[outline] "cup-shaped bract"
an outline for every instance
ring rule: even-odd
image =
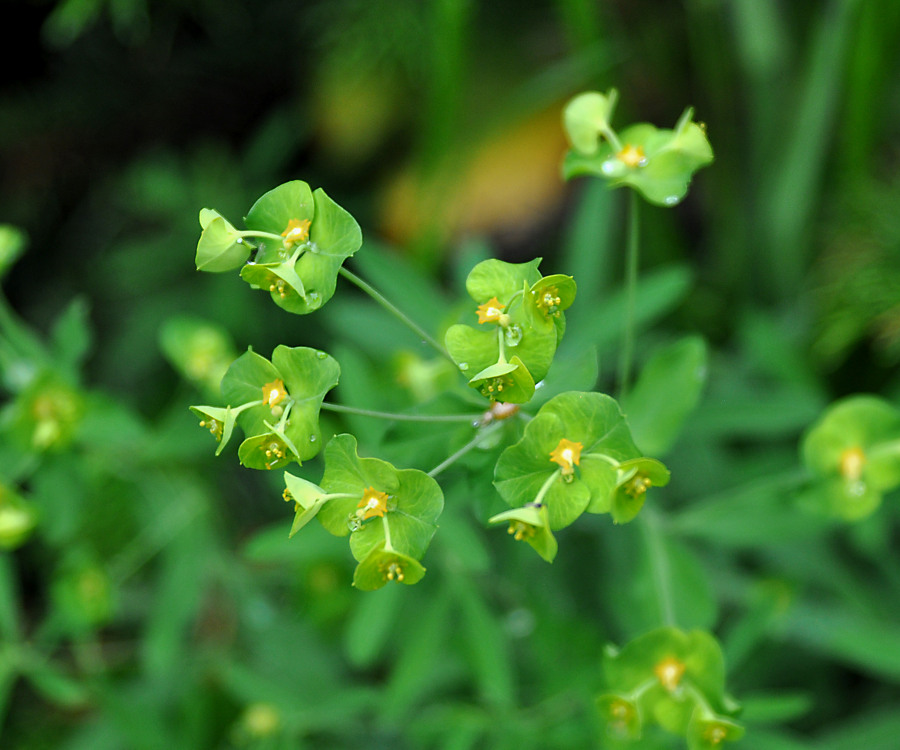
[[[550,529],[548,511],[547,506],[531,504],[500,513],[488,519],[488,523],[495,524],[509,523],[508,531],[517,540],[525,541],[546,561],[552,563],[558,551],[558,544]]]
[[[563,174],[566,179],[584,175],[598,176],[608,181],[611,187],[629,186],[635,189],[650,203],[663,206],[673,206],[680,202],[685,196],[694,173],[714,160],[713,153],[703,126],[692,120],[693,111],[688,107],[673,129],[661,129],[647,123],[639,123],[626,128],[618,134],[619,144],[615,145],[606,140],[592,153],[572,148],[567,154],[563,164]]]
[[[190,411],[200,419],[199,425],[208,430],[218,443],[215,455],[219,455],[230,439],[237,420],[238,413],[230,407],[201,406],[189,406]]]
[[[310,459],[318,453],[322,444],[319,415],[323,398],[338,382],[340,371],[337,361],[325,352],[305,347],[287,347],[282,345],[275,348],[271,362],[249,349],[233,363],[222,380],[222,393],[227,403],[240,412],[236,421],[247,437],[239,452],[242,462],[254,468],[277,469],[293,460],[302,461]]]
[[[728,717],[720,716],[699,706],[694,711],[686,732],[688,750],[721,750],[723,743],[740,740],[745,735],[745,728]]]
[[[246,262],[254,246],[241,237],[240,232],[220,214],[213,209],[205,208],[200,211],[199,219],[202,230],[196,251],[195,262],[197,270],[209,272],[222,272],[238,268]]]
[[[665,486],[669,482],[670,472],[660,461],[646,456],[621,462],[618,468],[617,484],[611,502],[610,512],[615,523],[625,523],[633,519],[643,507],[647,491],[654,486]]]
[[[286,487],[283,495],[286,501],[291,501],[295,503],[295,517],[288,537],[293,537],[297,532],[313,519],[328,500],[329,496],[321,487],[309,481],[285,471],[284,477]]]
[[[279,236],[281,240],[263,238],[253,262],[244,266],[240,275],[251,285],[270,292],[274,302],[285,310],[298,314],[306,314],[323,306],[334,295],[338,272],[345,259],[353,255],[361,247],[362,237],[359,226],[350,214],[336,203],[320,188],[312,191],[307,183],[296,180],[281,185],[261,196],[250,210],[245,220],[248,230]]]
[[[12,550],[20,546],[28,539],[38,522],[38,512],[35,506],[24,498],[12,488],[0,483],[0,550]]]
[[[833,404],[809,430],[803,438],[801,450],[804,463],[821,484],[821,496],[828,511],[847,520],[856,520],[870,515],[880,504],[883,493],[900,485],[900,410],[881,398],[865,395],[856,395],[841,400]]]
[[[565,317],[563,313],[574,301],[576,294],[577,288],[573,277],[560,274],[555,274],[540,279],[530,289],[525,296],[525,310],[527,323],[536,329],[550,330],[555,327],[557,331],[557,339],[560,340],[565,331]]]
[[[54,452],[64,449],[74,440],[82,421],[85,410],[85,395],[74,387],[64,378],[52,371],[44,371],[36,376],[15,398],[9,414],[11,434],[28,450],[39,452]]]
[[[514,507],[537,501],[548,507],[549,529],[564,528],[584,512],[605,513],[611,510],[611,498],[618,481],[617,467],[621,462],[640,457],[618,403],[608,395],[597,393],[567,392],[550,399],[527,425],[522,438],[502,453],[495,469],[494,484],[506,502]]]
[[[576,96],[568,102],[563,113],[563,122],[566,135],[574,151],[587,156],[597,154],[603,135],[611,130],[611,120],[618,96],[616,89],[612,89],[606,94],[595,92],[585,92]]]
[[[391,582],[395,582],[410,585],[417,583],[424,577],[426,570],[418,560],[393,549],[386,549],[382,544],[373,548],[369,553],[359,564],[355,570],[352,584],[358,589],[364,591],[376,590]]]
[[[527,403],[534,394],[535,386],[534,380],[522,361],[518,356],[513,356],[509,362],[503,363],[497,363],[486,368],[470,379],[469,384],[491,400],[514,404]]]
[[[640,739],[642,732],[642,723],[638,704],[627,696],[612,694],[602,694],[596,698],[596,705],[607,734],[615,739],[633,741]]]

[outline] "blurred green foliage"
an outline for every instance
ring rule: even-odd
[[[896,490],[873,514],[850,525],[811,509],[799,440],[837,397],[866,391],[898,404],[898,171],[900,6],[892,0],[689,0],[684,3],[566,0],[530,4],[435,0],[221,3],[76,0],[20,2],[22,46],[4,70],[0,101],[0,265],[6,298],[0,317],[0,745],[27,748],[551,748],[606,747],[593,697],[603,687],[602,650],[661,624],[651,571],[664,554],[678,626],[716,632],[753,750],[894,750],[900,727],[900,568]],[[561,106],[575,91],[619,89],[623,119],[671,124],[689,102],[715,147],[716,163],[699,174],[681,206],[644,212],[637,351],[649,379],[667,365],[688,388],[700,346],[683,337],[698,332],[708,343],[704,391],[679,438],[640,424],[664,454],[673,479],[645,508],[646,522],[614,527],[600,516],[562,532],[554,565],[483,526],[504,504],[489,485],[453,483],[421,584],[361,594],[350,587],[353,567],[340,541],[313,527],[289,542],[291,519],[277,480],[214,458],[186,405],[199,401],[225,352],[329,343],[344,372],[337,390],[342,403],[392,410],[442,391],[448,374],[409,333],[367,300],[344,289],[315,320],[292,318],[231,279],[193,272],[197,207],[210,205],[235,218],[270,186],[299,177],[322,186],[359,219],[367,239],[352,265],[431,332],[450,325],[470,267],[493,254],[515,262],[542,255],[544,271],[575,274],[579,290],[558,355],[564,364],[545,397],[584,384],[611,388],[623,314],[621,193],[585,183],[563,188]],[[426,436],[351,416],[324,415],[323,431],[353,430],[364,448],[400,465],[437,463],[465,437],[442,429]],[[205,330],[209,361],[190,364],[181,341]],[[497,459],[490,449],[468,455],[462,466],[474,476]],[[632,394],[634,411],[655,407],[640,382]],[[640,747],[669,748],[669,736],[647,734]],[[27,234],[28,250],[10,267]]]

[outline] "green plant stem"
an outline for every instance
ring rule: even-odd
[[[450,466],[477,446],[481,441],[483,436],[497,427],[494,425],[480,429],[472,439],[455,452],[433,469],[427,473],[429,477],[434,477]]]
[[[639,213],[640,197],[636,191],[630,190],[630,199],[625,278],[626,305],[622,347],[619,366],[618,398],[622,399],[626,396],[630,383],[634,352],[636,291],[639,261]]]
[[[674,604],[671,589],[670,566],[657,516],[651,511],[645,508],[640,516],[642,534],[646,545],[650,561],[654,586],[656,590],[663,625],[675,626]]]
[[[340,405],[325,402],[321,404],[321,408],[329,411],[400,421],[423,422],[465,422],[472,423],[481,419],[483,414],[435,415],[420,415],[384,412]]]
[[[345,278],[366,293],[376,302],[412,330],[426,343],[436,350],[440,355],[457,367],[456,363],[444,347],[416,323],[373,287],[362,279],[341,266],[339,273]]]

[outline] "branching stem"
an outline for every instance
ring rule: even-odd
[[[344,413],[396,421],[425,422],[465,422],[472,423],[481,419],[483,414],[435,415],[421,415],[385,412],[359,408],[324,402],[321,406],[322,409],[340,413]]]
[[[640,226],[639,215],[640,198],[637,191],[630,190],[630,203],[625,274],[626,299],[625,306],[625,317],[622,347],[619,368],[618,396],[620,400],[626,396],[630,383],[634,352],[636,291],[639,262],[639,230]]]

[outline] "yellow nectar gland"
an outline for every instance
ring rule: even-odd
[[[282,379],[278,378],[271,382],[266,384],[262,388],[262,398],[263,404],[273,407],[278,405],[287,398],[288,394],[286,390]]]
[[[515,540],[520,541],[531,538],[535,535],[536,531],[535,527],[520,520],[511,520],[508,532],[509,534],[513,535]]]
[[[281,234],[287,247],[307,241],[309,238],[309,230],[311,223],[308,219],[301,220],[295,219],[291,219],[286,228]]]
[[[480,325],[487,322],[499,322],[504,308],[495,296],[477,308],[478,321]]]
[[[627,166],[634,168],[646,165],[646,154],[641,146],[636,147],[626,143],[626,146],[617,154],[617,158]]]
[[[398,563],[393,561],[383,568],[385,580],[401,582],[404,580],[404,574],[402,566]]]
[[[654,673],[661,684],[667,691],[674,692],[679,685],[686,668],[684,663],[673,657],[669,656],[658,663],[654,668]]]
[[[200,426],[207,428],[216,440],[218,442],[220,442],[223,436],[224,425],[221,421],[208,417],[199,422]]]
[[[583,446],[580,442],[573,442],[563,438],[555,449],[550,454],[550,461],[556,463],[561,467],[563,476],[571,476],[574,472],[574,466],[580,465],[580,457]]]
[[[840,459],[840,472],[843,478],[851,482],[860,481],[864,466],[866,462],[866,455],[860,447],[852,447],[842,452]]]
[[[643,495],[652,485],[651,479],[642,473],[637,473],[625,483],[624,488],[626,493],[633,498],[637,499]]]
[[[357,506],[358,509],[356,515],[364,520],[376,517],[383,517],[387,509],[388,494],[380,492],[370,486],[364,492],[362,498]]]

